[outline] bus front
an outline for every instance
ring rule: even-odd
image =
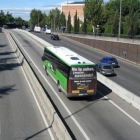
[[[72,97],[89,96],[94,95],[96,94],[97,86],[97,80],[96,69],[95,65],[90,65],[86,66],[88,65],[81,66],[77,65],[79,66],[72,66],[70,69],[69,77],[68,81],[67,94],[68,97]]]

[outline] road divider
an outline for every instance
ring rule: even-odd
[[[127,101],[127,102],[131,104],[136,108],[140,110],[140,97],[139,97],[126,89],[121,86],[108,78],[104,76],[99,73],[97,73],[97,77],[98,81],[99,81],[110,89],[119,96],[123,99]]]
[[[32,69],[24,56],[21,51],[17,44],[14,40],[11,33],[5,30],[5,32],[10,41],[12,46],[13,46],[14,50],[17,55],[21,65],[23,68],[33,89],[33,90],[41,108],[46,120],[47,121],[49,125],[48,129],[54,130],[53,131],[54,136],[55,134],[56,139],[61,140],[72,140],[72,138],[63,122],[54,108],[51,102],[48,97],[47,97],[45,92],[39,82],[37,78],[32,70]],[[50,45],[46,43],[46,45],[52,46]]]
[[[131,92],[124,88],[120,85],[114,82],[108,78],[104,76],[99,73],[97,73],[97,78],[99,82],[100,82],[109,88],[115,93],[123,99],[127,101],[127,102],[131,104],[136,108],[139,110],[140,110],[140,97],[139,97]],[[38,37],[33,34],[32,34],[29,32],[23,30],[19,30],[27,34],[31,37],[35,39],[41,43],[47,46],[53,46],[53,45]]]

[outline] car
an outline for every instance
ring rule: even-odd
[[[118,67],[118,62],[116,58],[111,56],[107,56],[103,58],[99,61],[102,63],[106,63],[112,65],[114,67]]]
[[[47,34],[51,34],[51,28],[47,27],[49,28],[46,28],[45,33]]]
[[[41,27],[37,26],[34,27],[34,32],[36,32],[40,33],[41,31]]]
[[[55,34],[51,34],[51,39],[54,40],[59,40],[59,36]]]
[[[110,75],[114,75],[114,67],[113,69],[112,65],[104,63],[98,63],[97,65],[96,63],[96,68],[97,72],[101,73],[103,75],[107,75],[105,76]]]

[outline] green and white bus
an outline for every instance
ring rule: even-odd
[[[45,47],[43,57],[42,55],[43,66],[45,70],[47,75],[50,75],[55,82],[56,82],[58,89],[61,93],[62,90],[66,95],[68,97],[69,97],[90,96],[96,94],[97,84],[96,68],[95,64],[83,57],[65,47],[58,46],[55,46],[51,47]]]

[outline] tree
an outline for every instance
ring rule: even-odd
[[[74,17],[74,32],[78,32],[77,29],[78,31],[77,24],[78,26],[77,20],[77,9]]]
[[[90,21],[91,21],[92,24],[94,28],[99,24],[101,12],[102,12],[102,6],[101,8],[103,1],[104,0],[85,0],[85,5],[84,9],[85,17]]]
[[[79,32],[79,21],[80,23],[79,18],[78,16],[77,23],[77,32]]]
[[[119,25],[118,27],[119,19],[119,14],[118,9],[115,13],[115,15],[112,28],[112,34],[118,34],[118,31],[119,27],[118,29]]]
[[[4,24],[5,16],[3,11],[1,9],[0,16],[0,26],[2,26]]]
[[[133,36],[137,34],[138,32],[139,25],[139,21],[137,20],[139,20],[139,16],[140,14],[138,14],[138,11],[135,7],[135,4],[133,4],[134,1],[132,0],[132,3],[131,3],[128,17],[128,35],[133,35]],[[137,11],[135,11],[136,9]]]
[[[60,15],[60,19],[59,20],[60,26],[66,26],[66,22],[65,15],[64,16],[63,11]]]
[[[14,22],[14,17],[13,19],[12,13],[11,15],[8,11],[7,14],[5,16],[5,22]]]
[[[84,23],[82,25],[82,31],[85,33],[87,33],[87,23],[85,15],[84,17]]]
[[[68,20],[67,27],[67,31],[70,32],[71,30],[71,18],[70,13],[69,11]]]
[[[33,25],[34,27],[36,25],[41,26],[39,25],[40,23],[40,22],[42,19],[43,18],[41,10],[39,10],[33,9],[30,14],[30,18]]]
[[[60,26],[60,21],[59,23],[60,19],[60,10],[57,8],[53,9],[52,9],[49,14],[50,20],[51,22],[51,26],[55,29]]]

